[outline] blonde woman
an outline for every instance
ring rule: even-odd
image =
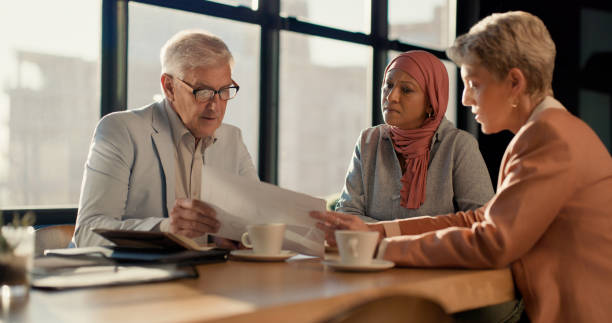
[[[484,133],[493,133],[507,129],[516,134],[507,148],[502,162],[496,195],[482,207],[474,211],[367,224],[357,217],[338,213],[312,213],[332,244],[334,229],[371,230],[381,232],[379,256],[392,261],[401,266],[491,268],[510,266],[517,287],[524,299],[526,316],[533,322],[608,322],[612,314],[612,242],[612,158],[596,134],[583,122],[569,113],[553,96],[551,85],[556,51],[555,46],[543,22],[529,13],[517,11],[488,16],[471,28],[467,34],[457,38],[453,46],[447,50],[447,55],[461,67],[461,76],[464,82],[463,105],[470,106]]]

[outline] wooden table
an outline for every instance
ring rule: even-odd
[[[220,320],[224,322],[278,322],[291,318],[292,323],[314,322],[353,304],[381,295],[400,292],[425,296],[436,300],[450,313],[495,304],[514,299],[514,286],[509,269],[487,270],[454,270],[397,268],[375,273],[359,273],[337,272],[321,264],[320,259],[297,256],[285,262],[273,263],[233,261],[198,266],[199,278],[140,285],[53,292],[32,290],[29,301],[11,317],[20,322],[164,322]]]

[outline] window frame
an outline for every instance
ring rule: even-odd
[[[260,46],[259,155],[258,163],[260,180],[274,184],[278,184],[278,168],[279,70],[280,49],[279,38],[281,30],[370,46],[373,50],[372,63],[372,104],[371,114],[372,126],[383,123],[380,107],[380,86],[387,60],[387,51],[427,50],[441,59],[448,59],[443,51],[388,39],[388,0],[371,0],[371,29],[369,35],[301,21],[294,17],[284,17],[280,15],[280,0],[258,0],[257,10],[242,6],[233,6],[206,0],[102,0],[101,69],[101,85],[100,118],[110,113],[127,109],[127,80],[129,16],[128,10],[129,2],[134,2],[259,25],[261,29]],[[30,210],[37,214],[37,226],[58,223],[75,223],[78,208],[57,208],[53,209],[37,208],[16,210],[2,210],[5,221],[10,220],[13,213],[23,213]],[[469,0],[456,0],[457,16],[456,22],[456,32],[463,32],[464,26],[473,24],[477,19],[474,15],[477,5],[467,5]],[[469,123],[472,118],[467,118],[457,111],[457,126],[462,129],[467,129],[477,136],[477,128]],[[457,94],[459,107],[461,96]],[[268,84],[264,88],[261,84]]]

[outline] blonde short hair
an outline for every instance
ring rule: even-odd
[[[496,13],[484,18],[471,28],[469,32],[457,38],[452,46],[446,50],[446,55],[459,66],[465,63],[472,64],[480,64],[500,79],[505,77],[511,68],[517,68],[521,70],[527,79],[527,93],[531,95],[552,95],[552,80],[556,50],[555,45],[544,23],[537,17],[529,13],[521,11],[512,11],[504,13]]]
[[[233,66],[234,61],[231,53],[225,43],[219,37],[202,30],[185,30],[176,34],[167,41],[162,48],[160,53],[160,57],[163,75],[164,73],[182,78],[184,77],[184,72],[194,68],[218,65],[227,63]]]

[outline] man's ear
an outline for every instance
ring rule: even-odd
[[[525,76],[522,71],[518,68],[511,68],[508,74],[508,79],[510,83],[511,89],[511,95],[515,97],[525,92],[527,85]]]
[[[166,97],[170,102],[174,101],[174,89],[173,85],[172,78],[171,76],[165,73],[161,75],[161,85],[163,90]]]

